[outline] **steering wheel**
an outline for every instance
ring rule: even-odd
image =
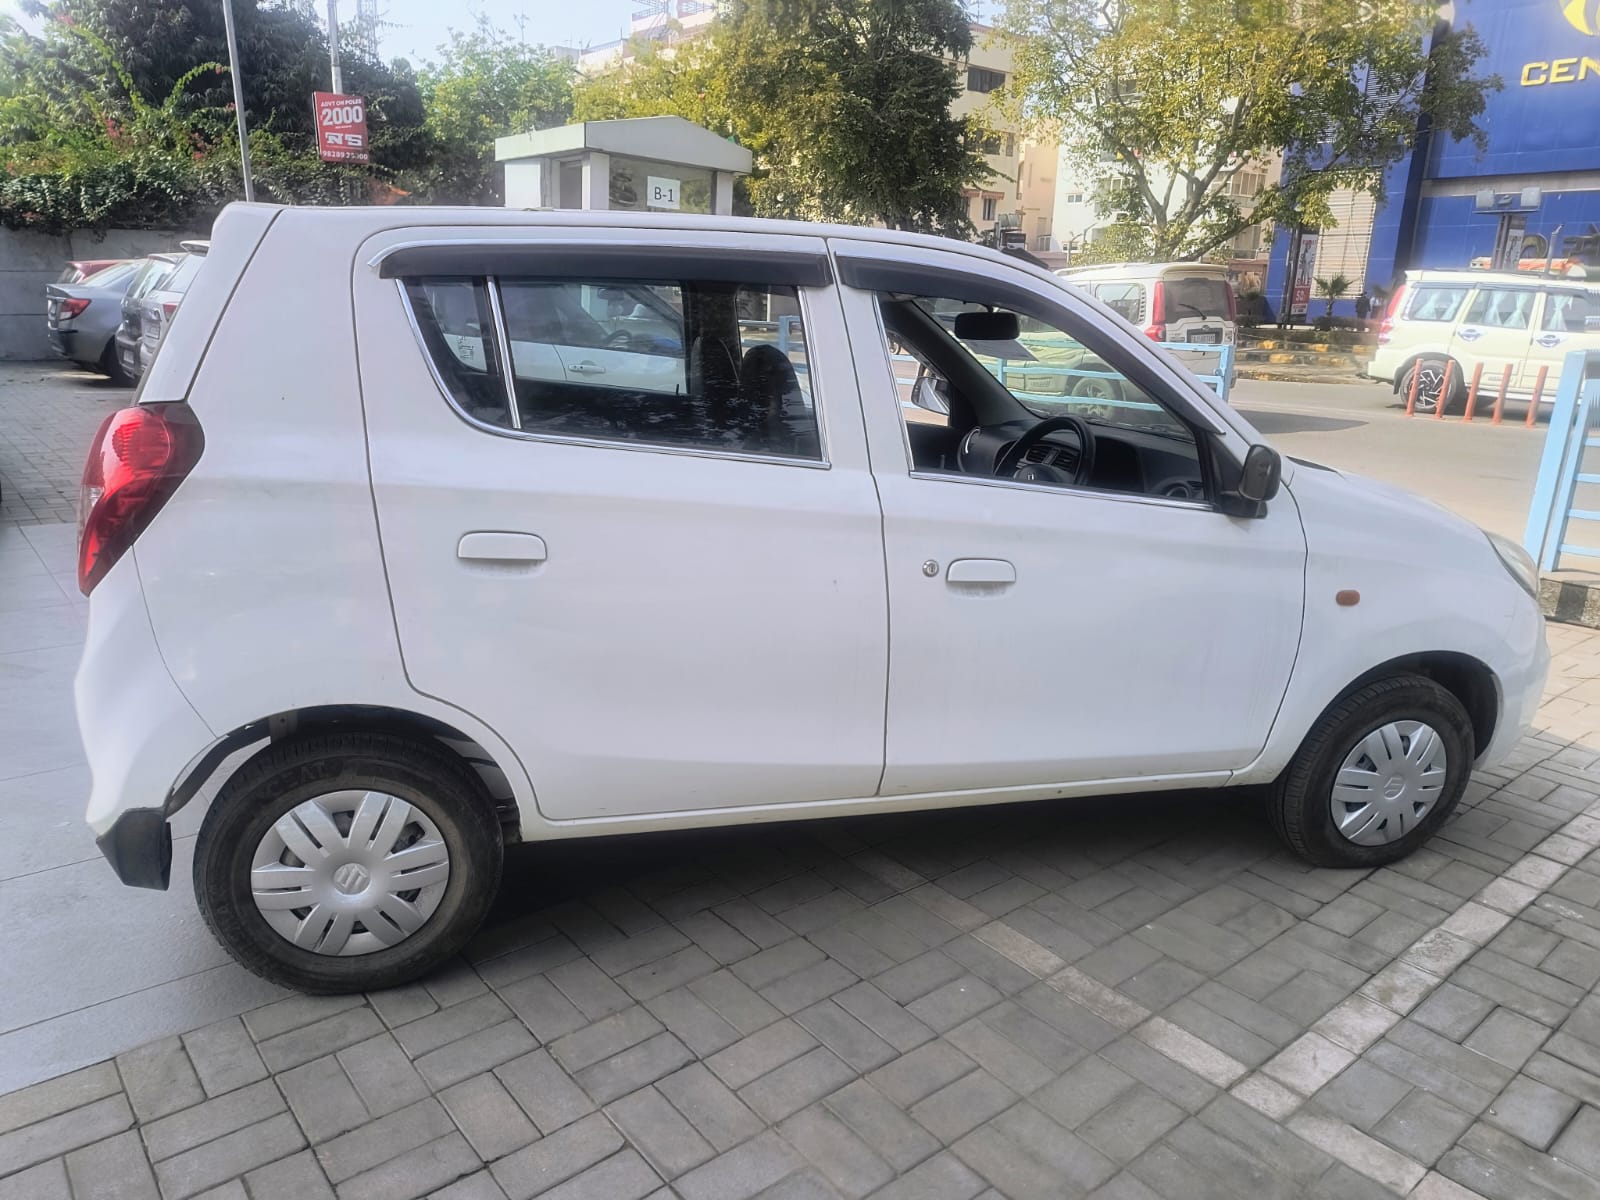
[[[1088,423],[1075,415],[1063,414],[1041,420],[1010,445],[997,459],[993,474],[998,478],[1011,478],[1021,465],[1027,452],[1052,433],[1063,430],[1073,430],[1079,441],[1079,454],[1072,480],[1073,486],[1085,486],[1092,478],[1095,455],[1094,435]]]
[[[629,330],[617,330],[606,338],[605,343],[608,348],[624,351],[630,350],[632,346],[633,336]]]

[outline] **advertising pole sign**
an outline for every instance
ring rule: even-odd
[[[1319,235],[1317,232],[1301,232],[1299,240],[1298,251],[1294,260],[1290,303],[1289,307],[1291,319],[1303,319],[1307,313],[1311,296]]]
[[[317,91],[313,94],[319,156],[325,162],[369,163],[370,159],[367,132],[365,103],[362,97]]]

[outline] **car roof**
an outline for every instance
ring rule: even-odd
[[[1595,291],[1600,290],[1600,280],[1587,278],[1516,271],[1491,271],[1468,269],[1418,269],[1405,272],[1408,284],[1443,283],[1471,286],[1530,287],[1552,287]]]
[[[1069,267],[1058,270],[1057,274],[1070,280],[1077,278],[1144,278],[1155,277],[1165,274],[1202,274],[1226,277],[1227,267],[1222,264],[1198,262],[1180,262],[1146,263],[1126,262],[1073,268]]]

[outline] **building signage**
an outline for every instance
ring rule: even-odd
[[[681,181],[674,178],[647,176],[646,183],[647,207],[675,210],[680,210]]]
[[[1304,232],[1300,235],[1297,255],[1294,261],[1289,310],[1292,317],[1303,317],[1307,314],[1311,297],[1319,236],[1318,232]]]
[[[1579,82],[1592,79],[1600,82],[1600,48],[1595,54],[1570,56],[1526,62],[1520,71],[1520,85],[1526,87]],[[1600,37],[1600,0],[1550,0],[1559,5],[1567,21],[1582,34]]]
[[[361,97],[316,91],[313,96],[319,155],[322,160],[332,162],[368,163],[370,159],[367,131],[365,102]]]

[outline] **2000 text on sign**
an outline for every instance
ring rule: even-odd
[[[315,92],[314,99],[319,155],[323,161],[362,163],[370,162],[367,132],[365,103],[362,97],[331,93]]]

